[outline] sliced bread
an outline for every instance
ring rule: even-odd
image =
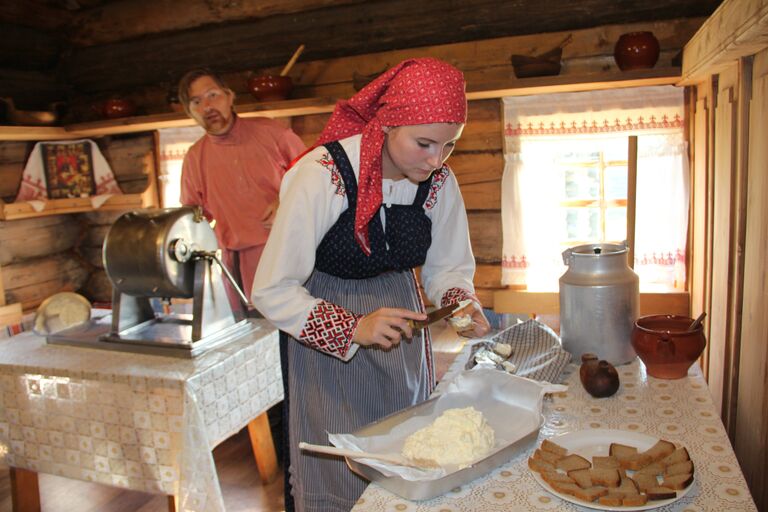
[[[600,486],[594,486],[584,489],[579,488],[572,494],[577,498],[588,502],[592,502],[600,497],[608,494],[608,489],[604,487]]]
[[[592,487],[593,485],[591,474],[592,469],[588,469],[579,469],[570,471],[567,473],[581,488],[585,488]]]
[[[667,466],[686,461],[690,460],[689,453],[685,447],[680,447],[670,454],[661,460],[661,463]]]
[[[637,485],[641,492],[647,492],[648,490],[659,486],[656,476],[651,474],[635,473],[631,478]]]
[[[625,506],[634,506],[636,507],[645,505],[648,501],[648,496],[645,494],[638,494],[634,495],[625,495],[622,504]]]
[[[544,439],[541,444],[541,449],[548,452],[553,453],[561,457],[565,457],[568,453],[567,449],[547,439]]]
[[[528,465],[530,469],[539,473],[546,472],[556,472],[556,468],[554,464],[548,462],[543,460],[532,457],[528,459]]]
[[[665,477],[681,474],[687,474],[685,473],[694,474],[694,466],[692,461],[688,460],[688,461],[681,462],[671,465],[667,466],[662,475]]]
[[[592,463],[594,468],[605,469],[618,469],[621,467],[618,459],[614,456],[592,456]]]
[[[676,449],[675,445],[672,442],[661,439],[650,448],[642,453],[649,458],[651,462],[659,461],[672,454]]]
[[[622,481],[618,470],[614,469],[596,469],[594,468],[590,471],[591,475],[591,479],[594,484],[612,488],[618,487]]]
[[[677,494],[675,490],[665,487],[658,486],[647,490],[646,493],[648,500],[653,501],[667,499],[671,499],[676,498]]]
[[[556,466],[557,468],[566,471],[566,472],[579,469],[587,469],[591,467],[591,463],[586,459],[576,454],[572,454],[558,460],[557,459]]]
[[[692,483],[693,479],[693,474],[679,474],[677,475],[671,476],[663,478],[661,485],[662,487],[666,487],[671,489],[680,490],[684,489]]]
[[[534,453],[533,458],[546,461],[552,464],[556,464],[562,457],[558,455],[551,452],[545,451],[538,448]]]
[[[610,506],[622,506],[623,502],[624,495],[620,493],[614,492],[610,492],[603,496],[599,497],[598,501],[601,505]]]

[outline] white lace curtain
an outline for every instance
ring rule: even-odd
[[[502,183],[503,250],[502,284],[526,285],[530,291],[552,291],[558,289],[558,279],[566,269],[560,255],[567,246],[564,201],[566,193],[564,167],[557,162],[569,155],[602,153],[604,160],[627,160],[627,136],[638,135],[638,172],[636,193],[635,268],[641,279],[641,289],[645,291],[684,289],[689,190],[688,160],[683,134],[683,90],[670,86],[504,98],[505,167]]]
[[[179,206],[181,170],[184,158],[190,146],[205,134],[204,129],[198,126],[191,127],[159,129],[159,137],[160,169],[159,178],[161,185],[161,201],[163,207],[172,207]]]

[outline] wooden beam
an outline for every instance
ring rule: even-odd
[[[360,4],[365,0],[266,0],[237,2],[216,0],[185,0],[183,9],[179,8],[178,0],[156,0],[150,3],[143,0],[129,0],[118,2],[109,2],[75,15],[70,28],[74,31],[69,41],[78,46],[94,46],[166,32],[176,31],[227,22],[251,20],[284,14],[295,14],[306,11],[348,4]]]
[[[614,43],[622,31],[639,29],[664,30],[666,35],[660,38],[663,50],[670,50],[670,42],[679,49],[688,37],[680,41],[681,35],[666,32],[669,23],[656,21],[704,16],[712,12],[718,0],[679,0],[674,7],[667,5],[652,9],[639,0],[627,0],[619,4],[597,0],[583,0],[575,4],[569,0],[557,0],[527,4],[525,15],[521,16],[518,4],[493,0],[454,1],[448,10],[443,0],[388,0],[367,3],[366,10],[354,4],[307,11],[300,15],[282,14],[243,22],[218,24],[97,46],[75,49],[62,65],[65,80],[81,94],[133,91],[140,86],[165,82],[175,82],[184,71],[202,65],[215,66],[221,73],[283,66],[300,43],[306,44],[306,50],[291,76],[300,75],[299,63],[395,51],[406,52],[409,57],[434,55],[437,46],[521,35],[594,30],[611,25],[615,28],[606,39],[593,39],[593,45],[599,45],[603,56],[611,56]],[[510,44],[501,53],[497,50],[494,58],[505,66],[508,75],[512,74],[509,56],[519,48]],[[474,59],[468,63],[480,70],[488,65],[486,61]],[[449,54],[446,59],[466,69]],[[318,27],[333,27],[333,30],[318,30]],[[397,59],[388,64],[393,65],[403,59]]]
[[[705,81],[711,75],[717,73],[739,58],[754,54],[768,46],[768,0],[726,0],[720,6],[704,23],[685,46],[683,54],[683,65],[681,85],[689,85]]]
[[[559,292],[531,292],[519,290],[503,290],[494,292],[494,310],[500,313],[516,313],[559,314]],[[640,293],[640,316],[658,314],[672,314],[689,316],[689,301],[690,297],[687,292],[672,292],[668,293]]]

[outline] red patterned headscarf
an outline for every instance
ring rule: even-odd
[[[393,127],[437,123],[465,123],[467,112],[464,76],[459,70],[447,63],[433,58],[408,59],[379,76],[350,99],[338,102],[316,145],[338,140],[357,134],[362,133],[357,207],[355,221],[355,236],[358,243],[366,254],[370,255],[368,224],[382,203],[382,152],[385,139],[384,126]]]

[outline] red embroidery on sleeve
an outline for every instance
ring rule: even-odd
[[[344,358],[351,347],[353,336],[359,322],[363,315],[357,315],[340,306],[324,301],[320,301],[311,312],[300,335],[299,341],[310,347],[323,352]]]
[[[464,300],[469,299],[481,304],[477,296],[466,290],[459,288],[451,288],[444,294],[441,300],[441,307],[442,307]]]

